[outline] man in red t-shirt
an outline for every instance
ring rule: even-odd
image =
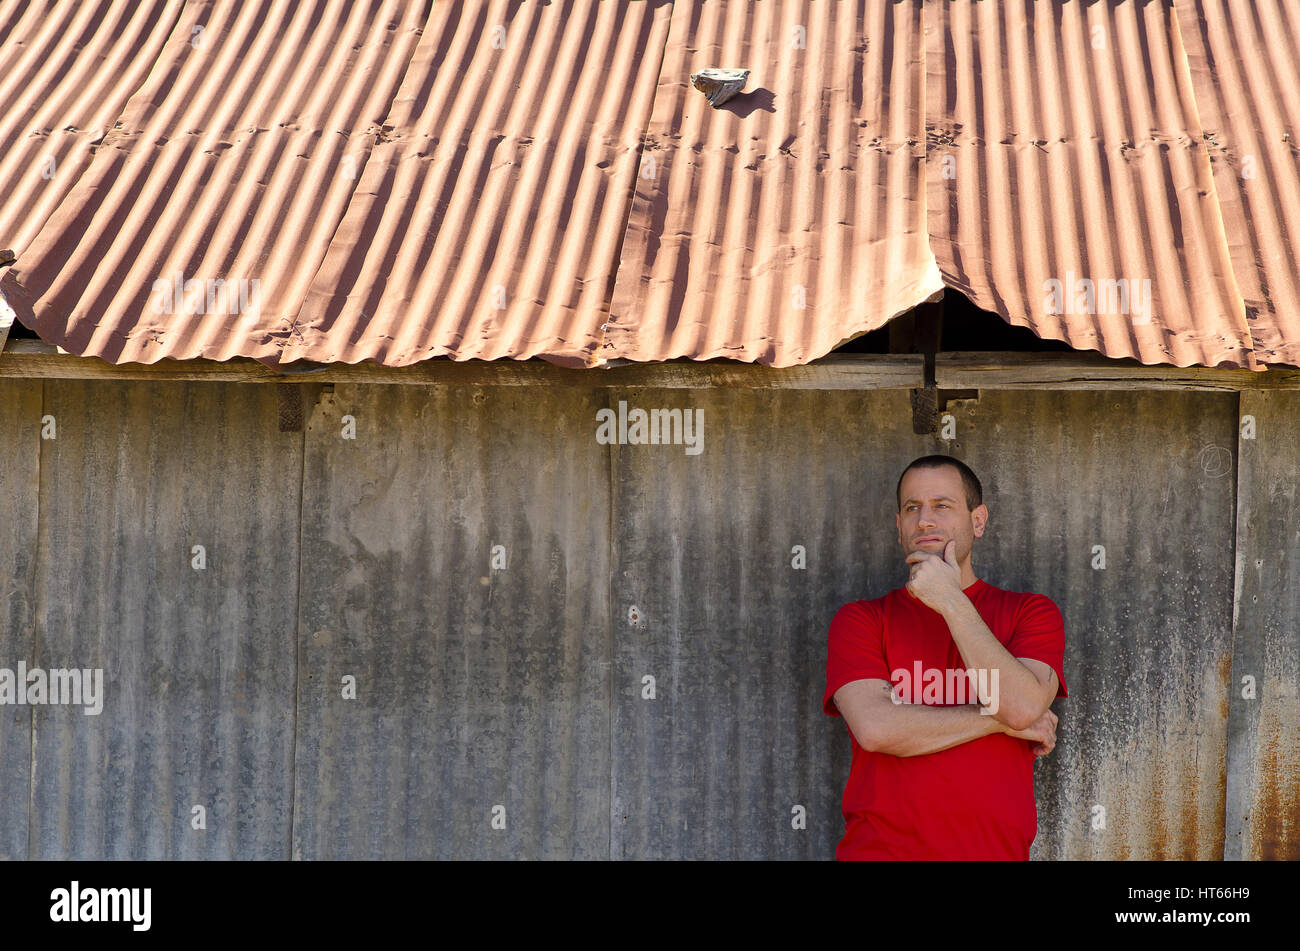
[[[852,766],[842,803],[847,832],[837,847],[837,859],[914,859],[1025,860],[1038,828],[1032,770],[1034,759],[1054,749],[1057,718],[1048,708],[1055,698],[1068,696],[1063,676],[1064,624],[1058,607],[1045,595],[1001,590],[974,576],[970,557],[974,539],[984,534],[988,518],[979,481],[966,465],[948,456],[926,456],[912,462],[899,478],[897,527],[911,575],[906,585],[876,599],[843,605],[830,625],[824,712],[845,718],[853,746]]]

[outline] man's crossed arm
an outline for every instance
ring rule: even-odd
[[[991,714],[1013,731],[1026,729],[1038,722],[1050,706],[1058,690],[1058,678],[1048,664],[1034,659],[1015,657],[999,642],[961,587],[961,572],[955,557],[955,541],[948,541],[942,558],[931,552],[917,551],[908,556],[907,562],[912,565],[912,576],[907,586],[912,593],[943,617],[966,667],[978,671],[998,672],[999,697],[996,711]]]
[[[1037,721],[1050,707],[1058,690],[1059,680],[1054,670],[1042,661],[1030,658],[1014,657],[998,640],[988,627],[971,601],[963,594],[944,607],[942,613],[961,656],[968,669],[998,671],[999,696],[996,712],[991,715],[1013,730],[1026,728]]]
[[[880,679],[863,679],[848,683],[838,689],[833,698],[858,745],[869,751],[901,756],[915,756],[936,752],[997,732],[1032,741],[1035,756],[1045,755],[1054,748],[1057,717],[1047,709],[1027,728],[1016,731],[994,716],[982,714],[978,705],[936,706],[919,704],[895,703],[890,682]],[[1054,686],[1055,676],[1053,672],[1049,678]],[[1029,664],[1042,664],[1029,659]]]

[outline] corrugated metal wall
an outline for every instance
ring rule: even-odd
[[[828,624],[837,607],[882,584],[893,588],[892,511],[877,490],[891,480],[891,467],[923,440],[911,434],[911,410],[907,390],[865,392],[613,389],[608,399],[641,408],[692,408],[703,412],[703,451],[689,456],[683,446],[614,446],[614,659],[612,856],[616,858],[810,858],[831,856],[844,825],[838,808],[851,755],[846,729],[822,714]],[[643,699],[642,677],[654,676],[655,700]],[[807,829],[794,829],[795,807],[803,807]],[[874,531],[888,515],[887,533]]]
[[[608,854],[609,746],[609,455],[592,437],[597,391],[484,388],[341,386],[320,401],[309,423],[303,504],[297,774],[293,855],[302,858],[593,858]],[[356,677],[356,700],[345,699],[343,677]],[[355,439],[344,438],[345,427],[355,423]],[[505,826],[493,829],[494,807]]]
[[[1227,680],[1232,638],[1236,394],[1171,391],[986,391],[955,412],[957,439],[952,450],[984,478],[991,521],[974,557],[979,575],[1001,587],[1042,592],[1056,601],[1066,621],[1065,676],[1071,695],[1054,706],[1060,718],[1057,749],[1034,766],[1041,827],[1032,855],[1040,858],[1211,859],[1223,857]]]
[[[104,668],[103,713],[92,717],[76,706],[27,706],[34,715],[29,855],[34,858],[266,858],[286,855],[291,817],[297,591],[302,434],[280,432],[274,388],[62,381],[45,387],[44,415],[53,418],[55,438],[40,439],[39,558],[35,573],[35,640],[25,661],[40,668]],[[206,830],[193,829],[193,807],[202,806]]]
[[[903,464],[930,451],[967,459],[984,480],[991,528],[975,551],[976,574],[1003,588],[1040,591],[1055,599],[1067,620],[1066,698],[1056,752],[1036,765],[1040,858],[1300,857],[1296,675],[1300,668],[1295,393],[983,390],[979,399],[952,403],[953,439],[913,435],[907,390],[654,389],[625,387],[281,386],[47,381],[0,384],[5,612],[0,665],[104,666],[107,698],[99,718],[72,707],[5,707],[0,718],[0,781],[31,793],[0,799],[0,857],[831,858],[842,828],[839,804],[851,753],[844,723],[821,714],[827,623],[841,603],[881,594],[906,580],[894,533],[893,487]],[[599,445],[597,410],[627,408],[702,410],[703,452],[680,445]],[[44,415],[56,418],[56,439],[40,438]],[[1242,698],[1243,676],[1256,677],[1256,699]],[[206,830],[192,828],[194,806],[206,809]],[[193,568],[193,545],[205,545],[205,568]]]
[[[32,642],[34,604],[33,585],[36,557],[42,383],[34,381],[5,381],[0,381],[0,439],[5,450],[0,468],[0,582],[3,586],[3,604],[0,608],[0,667],[15,668],[17,661],[28,656]],[[0,796],[0,859],[27,856],[29,799],[20,791],[30,789],[32,737],[31,707],[0,707],[0,779],[7,794]]]
[[[1300,394],[1292,392],[1242,393],[1237,510],[1236,595],[1233,618],[1233,649],[1229,704],[1226,858],[1235,859],[1300,859],[1300,492],[1296,489],[1300,463],[1300,439],[1296,438],[1300,409]]]

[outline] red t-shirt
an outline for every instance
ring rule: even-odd
[[[836,859],[983,860],[1026,860],[1037,829],[1030,741],[995,733],[930,754],[907,757],[868,752],[859,746],[850,733],[854,754],[842,806],[847,831],[837,848]],[[860,679],[879,679],[908,686],[915,678],[916,668],[964,671],[966,667],[943,617],[901,587],[878,599],[848,603],[837,612],[830,626],[824,712],[841,717],[832,695],[845,684]],[[1068,696],[1063,675],[1064,627],[1060,611],[1051,599],[1041,594],[1005,591],[978,579],[965,591],[987,626],[1012,656],[1041,660],[1056,672],[1059,682],[1057,698]],[[979,702],[945,689],[941,705]],[[918,683],[916,697],[902,696],[908,702],[937,702],[936,692],[926,696]],[[891,676],[899,669],[908,671],[908,678]],[[944,676],[945,688],[956,686],[952,678]]]

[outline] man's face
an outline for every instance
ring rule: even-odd
[[[954,556],[959,564],[965,563],[971,553],[974,537],[982,536],[988,515],[987,508],[982,504],[969,512],[960,472],[953,467],[947,465],[936,468],[911,469],[903,478],[901,489],[902,507],[897,516],[899,539],[905,557],[916,551],[925,551],[942,556],[947,542],[956,541]]]

